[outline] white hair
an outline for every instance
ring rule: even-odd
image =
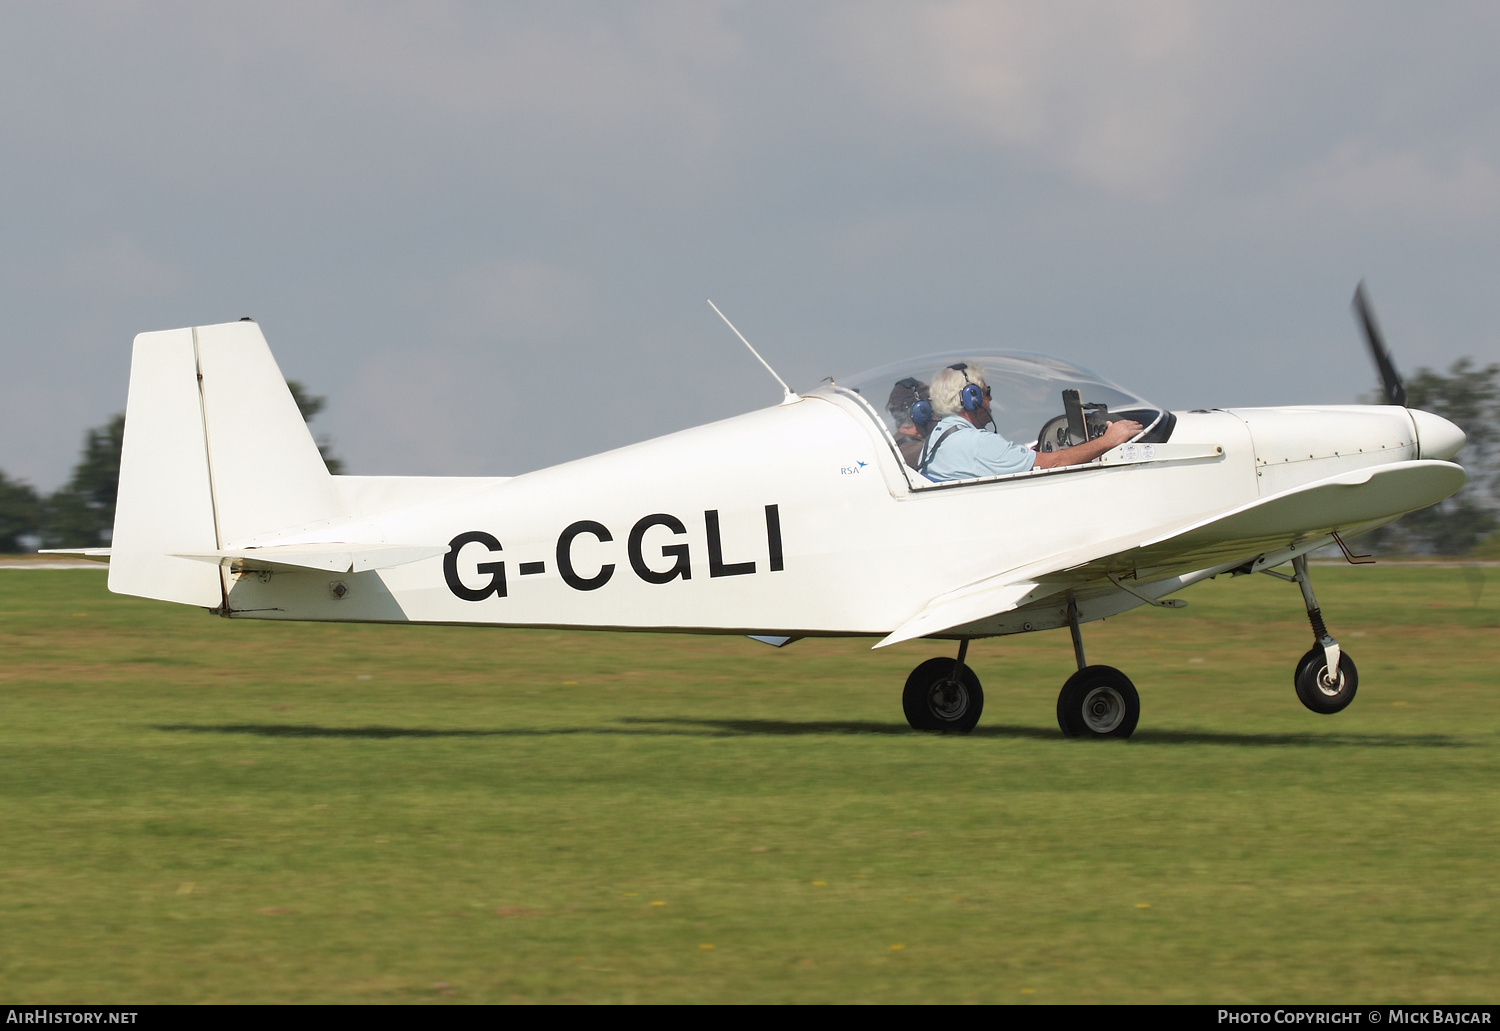
[[[939,417],[944,417],[962,412],[963,408],[960,396],[964,386],[971,384],[979,386],[982,391],[986,384],[983,367],[971,364],[962,370],[946,367],[938,371],[931,379],[929,391],[934,413]]]

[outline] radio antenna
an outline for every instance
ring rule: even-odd
[[[782,387],[785,393],[782,403],[784,405],[801,399],[775,371],[709,298],[707,303],[745,345],[756,358]]]

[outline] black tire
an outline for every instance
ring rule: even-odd
[[[1058,697],[1057,712],[1059,725],[1065,737],[1097,740],[1130,738],[1136,728],[1141,713],[1138,693],[1128,677],[1116,668],[1093,664],[1077,672],[1065,683]]]
[[[903,693],[903,709],[910,725],[918,731],[969,733],[977,725],[983,708],[983,694],[979,679],[966,663],[957,681],[952,680],[956,659],[940,657],[928,660],[914,669],[908,678]]]
[[[1338,667],[1339,675],[1337,684],[1329,683],[1327,663],[1322,646],[1317,645],[1304,655],[1298,664],[1295,677],[1295,685],[1298,698],[1309,710],[1321,714],[1332,714],[1343,710],[1353,701],[1358,687],[1357,668],[1347,652],[1341,651]]]
[[[1293,678],[1294,687],[1303,676],[1305,670],[1314,662],[1322,659],[1323,653],[1321,646],[1316,645],[1302,656],[1295,668]]]

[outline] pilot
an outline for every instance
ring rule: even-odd
[[[1143,428],[1139,422],[1123,419],[1109,422],[1104,434],[1085,443],[1051,452],[1037,452],[1005,439],[992,430],[991,392],[981,367],[959,363],[940,370],[931,381],[930,396],[936,422],[930,427],[918,470],[931,480],[940,481],[1002,475],[1026,470],[1086,463],[1141,432]]]
[[[886,406],[896,425],[895,440],[902,455],[909,466],[914,469],[918,467],[931,424],[932,412],[928,385],[910,376],[897,382],[893,387]]]

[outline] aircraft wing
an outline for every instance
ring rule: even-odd
[[[1108,571],[1153,580],[1161,567],[1200,568],[1365,524],[1378,523],[1436,503],[1458,491],[1467,478],[1461,466],[1444,461],[1414,460],[1352,471],[1258,499],[1223,513],[1153,535],[1128,551],[1102,556],[1067,571],[1102,576]]]
[[[1025,579],[1013,580],[1002,574],[966,586],[933,599],[924,608],[895,631],[874,646],[880,648],[940,632],[1016,608],[1066,588],[1065,584],[1044,587],[1037,582]]]
[[[1054,555],[965,585],[938,596],[875,646],[882,647],[942,632],[1020,607],[1062,591],[1109,586],[1109,576],[1145,582],[1255,556],[1337,531],[1379,522],[1437,503],[1457,491],[1467,479],[1461,466],[1444,461],[1414,460],[1356,470],[1258,499],[1221,513],[1141,531]]]

